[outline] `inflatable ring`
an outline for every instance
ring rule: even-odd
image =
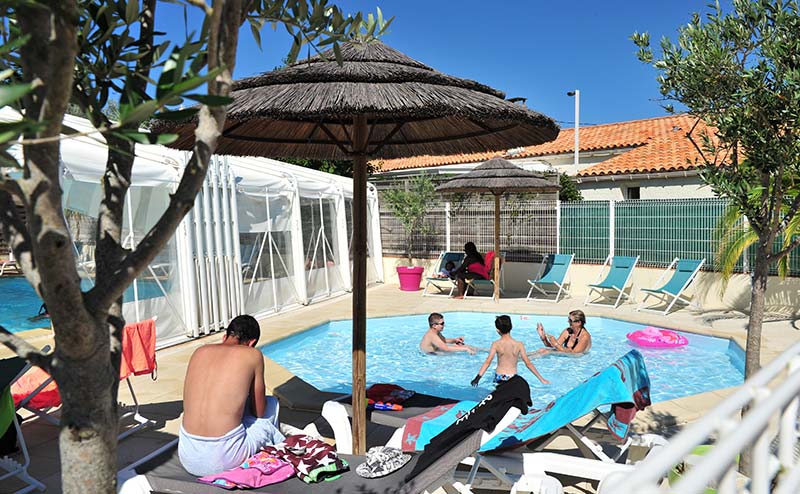
[[[664,348],[680,347],[688,344],[688,340],[683,336],[673,331],[649,326],[644,329],[632,332],[626,335],[629,340],[633,343],[643,347]]]

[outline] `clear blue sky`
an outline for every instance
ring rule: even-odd
[[[572,127],[574,119],[574,100],[565,93],[576,88],[581,91],[580,120],[583,125],[647,118],[666,115],[660,104],[655,69],[636,60],[636,46],[628,39],[634,31],[649,32],[654,46],[665,35],[675,39],[678,27],[689,22],[692,12],[707,12],[707,0],[575,0],[571,1],[535,0],[495,1],[395,0],[374,1],[352,0],[332,0],[347,12],[359,11],[374,12],[378,5],[386,17],[395,16],[384,42],[443,73],[475,80],[506,92],[508,97],[519,96],[528,98],[528,106],[559,121],[563,127]],[[288,51],[291,40],[282,27],[275,31],[268,27],[262,34],[262,51],[257,48],[247,28],[242,33],[235,75],[237,79],[270,70],[279,65]],[[185,33],[182,12],[167,4],[159,4],[161,25],[156,26],[177,39]]]

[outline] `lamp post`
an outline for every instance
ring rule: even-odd
[[[576,90],[567,92],[567,95],[575,98],[575,115],[574,119],[575,131],[574,158],[574,165],[576,169],[575,171],[576,173],[579,163],[579,119],[580,97],[580,92],[577,88]]]

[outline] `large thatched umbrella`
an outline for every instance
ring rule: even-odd
[[[334,63],[334,51],[267,73],[235,82],[232,94],[234,102],[228,106],[227,121],[216,152],[222,154],[279,157],[289,156],[322,159],[348,159],[354,162],[353,304],[353,404],[365,403],[366,275],[366,167],[368,158],[395,158],[428,154],[435,155],[502,150],[550,141],[558,135],[559,128],[550,118],[504,99],[504,93],[478,83],[445,75],[377,41],[367,43],[353,42],[341,44],[341,64]],[[162,121],[156,130],[176,132],[181,136],[172,146],[189,150],[194,142],[194,122],[183,124]],[[353,447],[356,452],[364,452],[366,411],[363,407],[353,406]]]
[[[494,195],[495,205],[494,240],[495,257],[494,262],[494,300],[499,298],[500,207],[500,197],[506,193],[536,193],[559,192],[560,186],[556,183],[550,182],[537,173],[525,170],[502,158],[496,157],[483,163],[467,173],[456,177],[438,186],[435,190],[444,193],[490,193]]]

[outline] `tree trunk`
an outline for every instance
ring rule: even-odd
[[[754,270],[752,276],[752,287],[749,319],[746,344],[745,369],[745,380],[755,374],[760,368],[760,354],[761,340],[765,303],[765,297],[769,272],[769,263],[768,256],[770,252],[769,244],[761,239],[758,244]],[[748,476],[752,474],[752,449],[746,448],[741,452],[739,467],[739,471]],[[747,414],[750,407],[745,407],[742,411],[743,416]]]
[[[58,384],[62,400],[61,425],[59,444],[62,468],[61,475],[63,492],[67,494],[104,493],[113,494],[116,490],[117,453],[116,455],[118,420],[116,395],[119,379],[111,364],[108,338],[104,338],[97,351],[87,358],[81,360],[73,359],[65,355],[56,347],[53,374]],[[55,328],[68,332],[79,331],[108,334],[108,328],[105,322],[93,321],[93,328]]]

